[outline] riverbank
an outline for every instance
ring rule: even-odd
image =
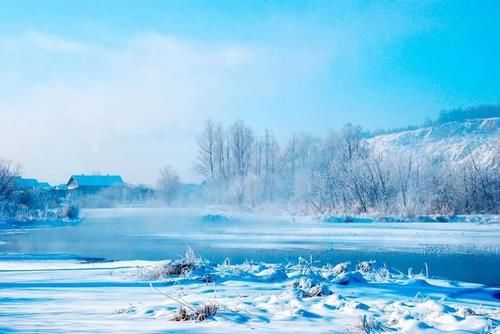
[[[301,332],[330,333],[364,333],[366,329],[376,332],[383,330],[404,333],[444,333],[448,332],[477,333],[494,333],[500,321],[500,290],[479,284],[433,279],[423,274],[408,274],[372,262],[320,266],[302,260],[295,263],[262,263],[248,262],[234,266],[229,262],[213,265],[205,262],[180,276],[164,270],[173,262],[165,261],[124,261],[97,263],[59,258],[40,260],[26,258],[22,260],[0,260],[0,314],[4,332],[37,332],[41,333],[74,332],[201,332],[228,333],[257,331],[297,333]],[[182,307],[197,309],[205,305],[214,305],[215,313],[200,321],[172,321]]]

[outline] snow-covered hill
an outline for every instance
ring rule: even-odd
[[[375,136],[368,141],[375,151],[383,153],[413,152],[417,156],[424,156],[434,159],[443,159],[458,163],[463,162],[471,151],[476,161],[494,168],[499,168],[500,139],[500,118],[490,118],[486,119],[481,119],[467,120],[460,122],[451,122],[437,125],[430,127],[425,127],[413,130]]]

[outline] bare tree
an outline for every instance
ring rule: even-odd
[[[362,128],[359,126],[355,126],[349,123],[341,129],[340,142],[340,147],[341,151],[344,156],[344,161],[350,161],[357,158],[366,153],[366,148],[363,144],[362,137]]]
[[[214,135],[215,155],[215,165],[216,163],[218,177],[224,180],[226,180],[229,174],[228,161],[229,160],[226,156],[226,151],[227,141],[225,137],[224,131],[220,122],[216,127]]]
[[[252,130],[248,127],[241,121],[237,121],[231,128],[231,140],[232,154],[235,171],[235,175],[239,177],[243,177],[247,175],[250,167],[252,152],[252,147],[254,143],[254,138]]]
[[[294,133],[288,142],[284,151],[283,160],[282,162],[284,175],[282,182],[284,182],[285,195],[288,199],[292,196],[295,188],[296,175],[297,155],[297,137],[295,133]]]
[[[466,159],[462,169],[463,181],[463,209],[467,212],[497,212],[500,210],[498,202],[499,202],[500,184],[500,173],[499,169],[483,164],[476,158],[471,150],[469,150],[468,158]]]
[[[204,128],[202,132],[196,139],[198,146],[198,157],[195,165],[195,169],[204,177],[209,180],[214,180],[215,176],[216,160],[216,130],[214,125],[211,120],[207,120]]]
[[[176,172],[169,166],[166,166],[161,169],[160,173],[160,177],[158,181],[158,191],[162,199],[168,204],[170,204],[176,199],[180,189],[180,179]]]
[[[11,161],[4,160],[0,160],[0,201],[3,201],[9,198],[12,193],[15,189],[15,179],[19,172],[20,168],[18,165],[14,165]]]
[[[397,167],[399,185],[401,196],[403,203],[403,207],[406,209],[408,205],[408,193],[410,189],[411,182],[411,178],[413,171],[414,165],[413,158],[413,154],[411,151],[406,160],[399,163]]]
[[[252,160],[253,166],[253,173],[260,178],[261,177],[263,173],[264,155],[264,148],[265,144],[264,139],[260,138],[256,140],[253,146],[253,162]]]
[[[264,181],[264,197],[272,202],[274,198],[275,186],[275,181],[276,175],[278,171],[278,163],[280,151],[279,145],[276,139],[273,134],[266,130],[264,140],[264,156],[263,167],[264,171],[263,175]]]
[[[204,190],[205,196],[218,203],[227,203],[253,206],[267,202],[292,203],[297,209],[325,213],[338,211],[353,212],[421,214],[428,213],[499,213],[500,173],[497,162],[490,166],[471,154],[464,163],[456,164],[446,163],[446,156],[442,161],[416,155],[411,151],[384,155],[371,149],[360,127],[348,124],[337,132],[331,130],[325,138],[319,138],[305,134],[293,135],[282,151],[272,132],[266,130],[262,137],[255,140],[252,129],[240,121],[235,123],[226,131],[220,124],[216,125],[208,121],[202,134],[198,137],[199,153],[197,168],[207,181]]]

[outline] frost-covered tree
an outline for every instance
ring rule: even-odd
[[[337,131],[329,131],[325,137],[321,138],[302,133],[292,135],[282,149],[273,134],[267,130],[259,137],[241,121],[235,123],[226,130],[221,126],[208,122],[198,139],[202,160],[198,159],[196,164],[203,162],[204,168],[197,169],[205,180],[203,188],[205,199],[210,202],[253,207],[262,204],[283,204],[297,212],[325,213],[329,212],[415,215],[420,214],[444,214],[490,212],[498,212],[500,181],[498,163],[484,165],[470,153],[464,164],[450,165],[444,156],[442,160],[417,155],[412,152],[383,153],[373,151],[366,139],[366,134],[360,127],[348,124]]]
[[[15,189],[15,183],[14,185],[15,178],[19,173],[19,166],[14,165],[11,161],[4,160],[0,160],[0,201],[4,201],[9,198],[12,193]]]
[[[160,177],[157,183],[157,189],[160,196],[162,200],[164,200],[167,204],[171,204],[176,198],[179,192],[180,188],[180,179],[176,172],[169,166],[166,166],[161,169],[160,173]]]
[[[343,160],[347,162],[357,159],[361,158],[366,155],[367,151],[363,137],[363,132],[361,126],[355,126],[349,123],[340,130],[340,137],[339,148],[340,148]]]
[[[278,176],[281,170],[280,156],[281,152],[280,146],[274,135],[270,132],[266,130],[265,136],[264,163],[264,192],[267,200],[273,201],[275,198],[277,190],[277,184],[279,181]]]
[[[216,133],[217,131],[212,121],[208,119],[202,132],[196,139],[198,146],[198,156],[197,161],[195,165],[195,169],[202,175],[209,180],[213,180],[215,178],[217,159],[217,155],[216,151],[217,147],[216,138]]]
[[[462,210],[466,212],[498,212],[500,209],[500,171],[496,168],[489,165],[482,165],[470,150],[464,166],[461,169],[462,182],[459,183],[463,188],[461,193],[463,194],[461,206]]]
[[[250,170],[252,154],[252,148],[254,144],[254,137],[252,129],[248,128],[242,121],[238,121],[233,124],[230,130],[230,144],[231,148],[232,164],[234,167],[233,171],[235,176],[242,178],[246,176]]]
[[[216,172],[215,174],[216,178],[226,180],[228,177],[230,172],[229,165],[229,157],[227,154],[227,140],[222,126],[219,122],[215,128],[214,137],[214,148],[215,160]]]

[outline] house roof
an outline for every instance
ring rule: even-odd
[[[36,179],[32,178],[23,178],[19,176],[17,178],[16,176],[14,183],[17,189],[47,189],[51,187],[47,182],[40,182]]]
[[[28,178],[16,177],[14,183],[16,187],[17,188],[21,189],[32,188],[36,188],[38,184],[38,182],[37,180],[32,178]]]
[[[50,189],[51,187],[49,183],[45,182],[38,182],[37,188],[46,189]]]
[[[72,175],[67,184],[69,186],[73,180],[77,186],[103,187],[111,186],[116,185],[122,185],[123,183],[121,176],[115,175]]]

